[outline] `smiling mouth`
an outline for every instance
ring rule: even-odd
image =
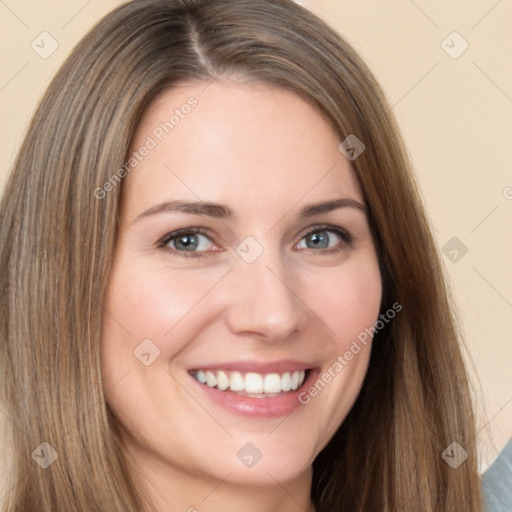
[[[190,372],[191,376],[200,383],[210,388],[226,392],[234,392],[239,395],[251,398],[267,398],[274,397],[293,392],[299,389],[309,375],[310,370],[298,370],[279,373],[270,373],[264,374],[253,372],[247,372],[216,370],[195,370]]]

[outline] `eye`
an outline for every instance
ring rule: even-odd
[[[208,252],[212,252],[221,250],[201,228],[184,228],[167,234],[158,242],[157,247],[165,250],[177,256],[206,256]],[[332,226],[313,226],[308,233],[305,234],[295,248],[301,250],[319,250],[315,252],[329,253],[341,250],[351,245],[352,241],[352,237],[348,232],[341,228]]]
[[[179,230],[165,235],[158,244],[159,247],[175,252],[186,253],[195,253],[215,250],[215,245],[209,237],[198,230],[199,229],[187,228],[189,229]]]
[[[349,245],[351,241],[351,236],[345,231],[340,228],[328,227],[315,227],[304,236],[296,247],[300,249],[327,250],[335,250],[343,248],[345,245]]]

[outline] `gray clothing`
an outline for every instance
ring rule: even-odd
[[[506,445],[497,458],[492,464],[484,473],[482,477],[482,485],[485,507],[485,512],[512,512],[512,438]]]

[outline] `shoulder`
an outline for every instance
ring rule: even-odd
[[[489,468],[484,473],[482,477],[482,487],[486,512],[508,512],[512,511],[512,438],[502,450],[497,458]]]

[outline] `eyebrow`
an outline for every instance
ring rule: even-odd
[[[134,221],[136,223],[145,218],[165,213],[181,213],[202,216],[208,216],[213,218],[224,219],[235,218],[234,212],[228,206],[216,203],[201,201],[190,202],[178,200],[171,200],[159,204],[149,208],[138,215]],[[341,199],[332,200],[308,205],[302,208],[299,214],[300,218],[308,218],[319,214],[328,213],[337,209],[350,207],[357,209],[366,214],[369,212],[366,206],[356,200],[348,198],[339,198]]]

